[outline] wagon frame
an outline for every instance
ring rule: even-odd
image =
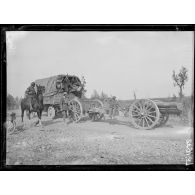
[[[43,79],[36,80],[35,83],[46,87],[46,93],[43,94],[43,100],[44,110],[46,111],[49,118],[52,119],[56,116],[63,111],[60,107],[60,103],[62,98],[64,98],[63,96],[64,92],[67,92],[67,95],[66,95],[69,100],[68,104],[69,110],[71,110],[73,114],[72,118],[74,122],[79,122],[83,116],[88,113],[93,108],[101,108],[103,107],[103,103],[99,100],[98,99],[92,100],[82,98],[82,95],[85,90],[84,85],[78,77],[73,75],[67,75],[59,75]]]

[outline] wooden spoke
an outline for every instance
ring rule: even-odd
[[[143,110],[143,108],[144,108],[142,103],[141,102],[138,104],[141,110]]]
[[[132,114],[132,116],[136,116],[134,117],[139,116],[140,116],[140,114]]]
[[[150,115],[146,115],[153,118],[156,118],[156,116]]]
[[[131,121],[136,128],[143,129],[150,129],[154,127],[158,122],[160,117],[160,113],[159,109],[157,105],[154,101],[148,99],[146,100],[142,99],[140,100],[135,100],[130,107],[129,112],[131,113],[129,113]]]
[[[70,106],[69,107],[71,111],[72,109],[73,115],[73,119],[76,123],[77,122],[81,119],[83,111],[82,113],[82,106],[79,100],[75,98],[76,99],[71,100],[70,102]]]
[[[146,117],[144,118],[146,122],[148,127],[149,127],[149,125]]]
[[[134,110],[133,109],[132,114],[134,112],[139,113],[141,112]]]
[[[134,106],[136,109],[137,107],[137,110],[141,111],[141,109],[135,105]]]
[[[151,112],[147,112],[150,113],[156,113],[156,111],[149,111]]]
[[[148,118],[152,124],[154,121],[150,118],[146,116],[147,120]]]
[[[146,103],[144,105],[145,106],[145,109],[148,109],[149,106],[151,105],[149,103],[147,104]],[[146,106],[145,105],[146,105]]]
[[[151,107],[146,110],[150,111],[152,108],[155,109],[153,107]]]

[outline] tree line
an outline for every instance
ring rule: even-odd
[[[91,99],[101,99],[102,100],[109,97],[107,94],[102,91],[100,94],[96,91],[98,90],[94,90],[90,98]]]
[[[180,100],[183,99],[184,96],[183,91],[185,85],[188,80],[188,70],[184,67],[182,67],[179,72],[180,73],[175,73],[177,72],[173,71],[172,76],[174,86],[179,88],[178,96]],[[8,94],[7,97],[7,108],[10,109],[17,109],[20,107],[21,99],[23,98],[15,97],[15,98],[10,94]],[[95,89],[91,95],[90,99],[102,99],[102,100],[109,97],[109,95],[102,91],[103,92],[99,93]],[[174,94],[173,93],[172,101],[176,101],[177,100],[177,96]],[[82,79],[84,87],[86,84],[86,82],[83,76]],[[133,95],[134,99],[136,99],[136,95],[135,90]],[[83,98],[86,98],[85,93],[86,93],[86,89],[83,94]]]
[[[7,108],[8,110],[15,109],[19,109],[21,101],[22,98],[16,97],[14,98],[11,94],[7,94]]]

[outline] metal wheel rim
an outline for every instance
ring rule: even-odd
[[[144,99],[140,100],[136,100],[130,107],[129,116],[130,114],[130,119],[132,123],[134,126],[135,127],[139,129],[151,129],[156,126],[159,121],[160,115],[159,109],[155,102],[151,100],[147,99]]]
[[[99,108],[103,108],[103,106],[104,106],[102,101],[98,99],[94,99],[96,100],[92,100],[98,102],[100,106],[97,107]]]

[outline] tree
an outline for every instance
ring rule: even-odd
[[[100,99],[100,96],[96,90],[94,90],[91,96],[91,99]]]
[[[108,95],[102,91],[100,97],[101,99],[105,99],[108,98]]]
[[[174,93],[171,100],[174,101],[178,100],[177,99],[176,95]]]
[[[20,104],[19,97],[16,97],[15,100],[17,110],[18,109]]]
[[[7,108],[10,109],[14,109],[16,106],[16,102],[14,98],[11,94],[8,94],[7,97]]]
[[[136,100],[136,95],[135,90],[133,96],[134,94],[134,100]]]
[[[87,98],[86,95],[87,90],[85,89],[86,85],[86,81],[83,75],[81,78],[81,83],[83,88],[82,93],[82,98],[85,99]]]
[[[175,88],[175,86],[178,86],[179,88],[179,96],[181,100],[184,95],[183,96],[183,92],[184,86],[188,80],[188,76],[187,74],[188,70],[184,67],[183,66],[178,74],[175,73],[175,71],[173,71],[173,75],[172,76],[174,83],[173,83]]]

